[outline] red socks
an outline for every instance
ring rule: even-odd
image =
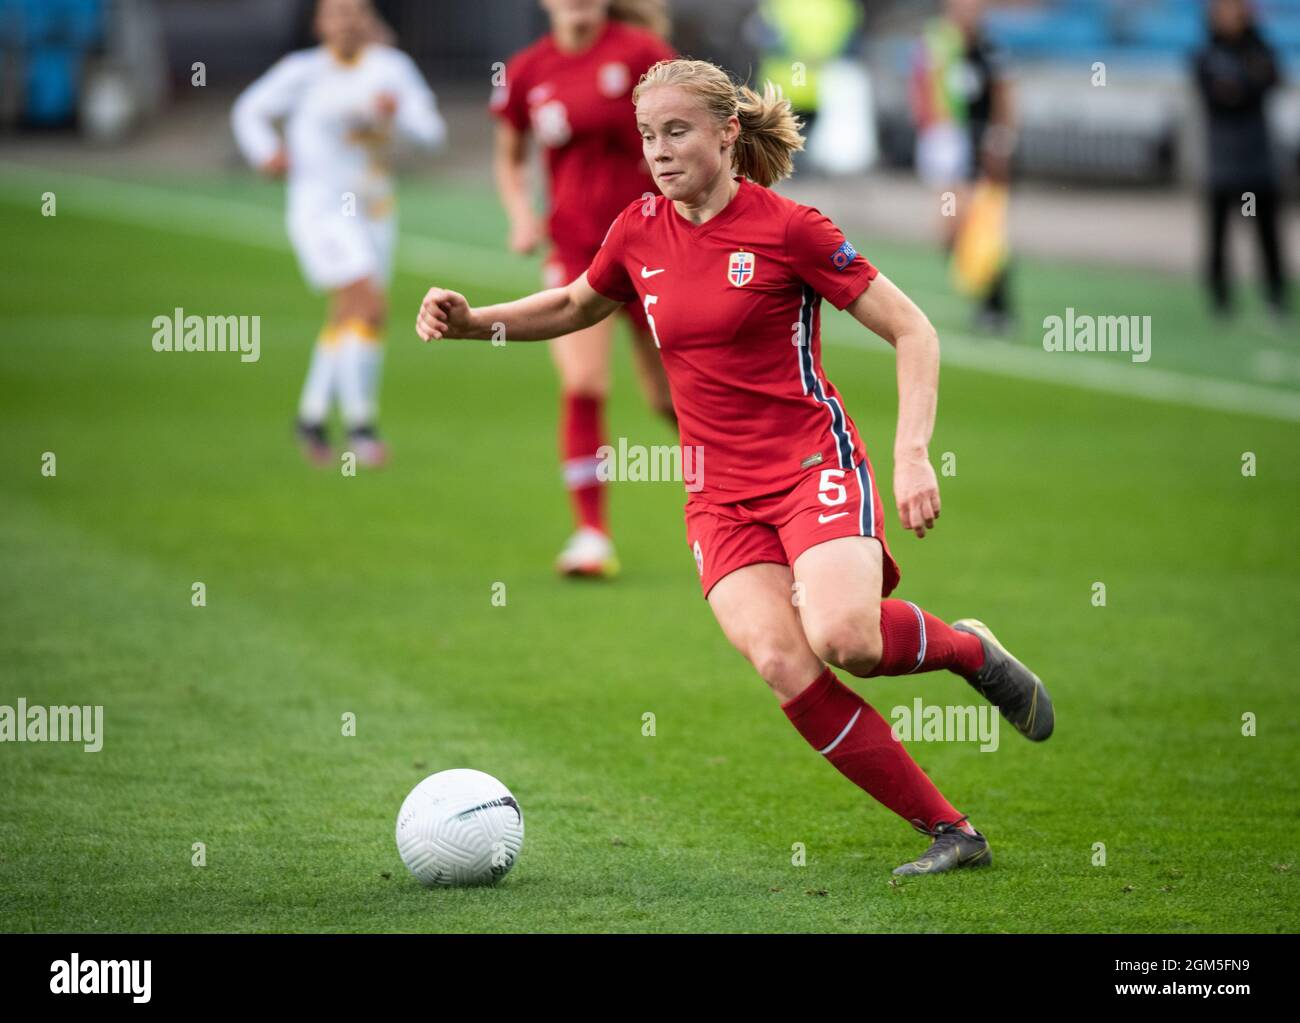
[[[893,676],[946,668],[966,678],[982,666],[984,658],[982,642],[975,635],[958,631],[910,602],[896,599],[883,599],[880,610],[882,642],[881,660],[870,676]]]
[[[793,699],[782,704],[782,708],[800,734],[839,771],[881,803],[911,823],[916,819],[932,830],[939,821],[955,822],[960,816],[911,757],[902,743],[894,738],[889,724],[855,692],[842,684],[828,667],[810,686]]]
[[[597,451],[603,443],[603,398],[566,393],[562,399],[560,431],[560,444],[564,478],[570,493],[576,523],[581,527],[593,528],[607,534],[605,511],[605,483],[597,478]]]

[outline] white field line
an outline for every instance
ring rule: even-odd
[[[61,171],[53,171],[0,161],[0,184],[23,178],[32,190],[31,209],[39,212],[41,191],[77,190],[70,196],[58,196],[59,211],[235,242],[278,251],[290,251],[282,209],[273,212],[254,203],[187,194],[183,191]],[[508,252],[503,248],[408,235],[399,240],[398,265],[411,272],[427,274],[453,267],[460,272],[498,276],[505,272],[532,272],[541,277],[535,261]],[[94,206],[78,206],[77,199],[84,195]]]
[[[945,330],[941,334],[942,363],[1017,379],[1044,382],[1078,389],[1163,403],[1296,422],[1300,422],[1300,394],[1256,386],[1248,383],[1215,379],[1111,361],[1126,357],[1120,354],[1080,353],[1051,353],[992,339],[984,339]],[[823,336],[825,341],[841,346],[859,347],[870,342]]]
[[[979,372],[1138,399],[1300,423],[1300,394],[1243,382],[1217,379],[1119,362],[1121,354],[1081,353],[1051,353],[992,339],[980,339],[958,332],[942,331],[943,362]],[[93,208],[77,209],[76,193],[60,200],[63,210],[108,219],[284,251],[290,249],[281,217],[251,203],[186,194],[182,191],[0,161],[0,183],[24,179],[32,190],[32,210],[39,210],[40,190],[93,189]],[[505,273],[536,273],[535,263],[492,246],[406,235],[399,243],[397,261],[401,269],[431,280],[451,266],[459,273],[497,277]],[[867,341],[827,337],[829,343],[863,349]]]

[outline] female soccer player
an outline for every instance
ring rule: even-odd
[[[510,223],[509,245],[514,252],[531,252],[541,239],[542,227],[533,211],[526,171],[528,137],[533,136],[545,152],[549,190],[549,211],[545,226],[552,245],[543,273],[547,287],[566,285],[586,271],[611,221],[633,200],[656,193],[628,107],[632,86],[653,63],[676,55],[663,40],[668,21],[662,0],[542,0],[552,26],[549,34],[510,59],[490,104],[498,119],[495,177]],[[557,559],[556,569],[569,576],[609,577],[617,572],[618,565],[607,522],[605,484],[598,476],[598,450],[604,443],[604,405],[610,386],[612,318],[551,340],[549,348],[559,376],[561,394],[560,453],[576,529]],[[672,420],[672,399],[639,302],[625,308],[632,328],[634,358],[640,383],[651,408]]]
[[[393,130],[430,149],[441,145],[447,133],[434,97],[411,59],[399,50],[374,42],[380,28],[369,0],[319,0],[315,24],[322,46],[286,55],[237,99],[232,116],[235,137],[249,163],[271,176],[288,175],[288,231],[304,275],[313,289],[330,293],[327,322],[317,340],[299,405],[297,431],[306,456],[319,465],[332,460],[324,422],[336,397],[352,450],[363,465],[381,465],[388,455],[376,425],[386,297],[396,230],[388,155]],[[285,120],[283,142],[273,122]]]
[[[938,338],[926,316],[855,249],[823,214],[772,192],[803,140],[787,103],[769,84],[762,98],[705,61],[675,60],[654,65],[635,89],[636,121],[662,197],[648,210],[633,202],[615,219],[591,266],[575,282],[508,303],[473,309],[458,292],[432,287],[417,314],[421,338],[488,338],[499,320],[512,340],[545,338],[596,323],[630,300],[642,301],[671,385],[683,443],[704,451],[704,486],[686,504],[686,533],[708,601],[725,634],[775,692],[794,727],[843,774],[934,840],[922,857],[895,870],[899,874],[929,873],[990,862],[989,844],[941,794],[874,709],[837,679],[828,663],[860,678],[947,669],[965,678],[1026,736],[1040,742],[1053,731],[1053,706],[1040,680],[1001,646],[986,626],[970,618],[949,626],[911,602],[886,598],[899,582],[899,570],[885,542],[883,508],[862,441],[820,363],[820,298],[850,313],[896,348],[899,412],[896,431],[894,492],[902,524],[922,538],[940,516],[939,486],[927,456],[937,398]]]

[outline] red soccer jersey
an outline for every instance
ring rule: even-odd
[[[506,64],[504,84],[493,91],[489,109],[521,132],[531,131],[544,149],[549,181],[548,234],[559,248],[590,253],[598,247],[611,221],[633,197],[658,192],[643,157],[631,99],[632,89],[652,64],[677,56],[668,44],[651,32],[611,19],[593,45],[579,54],[559,51],[549,34],[520,52]]]
[[[699,446],[704,455],[702,496],[723,504],[786,490],[813,468],[853,468],[864,456],[863,446],[834,386],[826,379],[821,366],[820,298],[842,310],[867,288],[878,272],[822,213],[742,178],[729,205],[705,223],[692,226],[663,195],[627,206],[612,224],[586,275],[592,288],[620,303],[640,299],[647,313],[671,389],[683,445]]]

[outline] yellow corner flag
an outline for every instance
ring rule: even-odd
[[[952,263],[952,278],[954,286],[968,296],[984,296],[1008,259],[1007,216],[1009,191],[1006,185],[985,179],[975,185],[967,213],[956,240]]]

